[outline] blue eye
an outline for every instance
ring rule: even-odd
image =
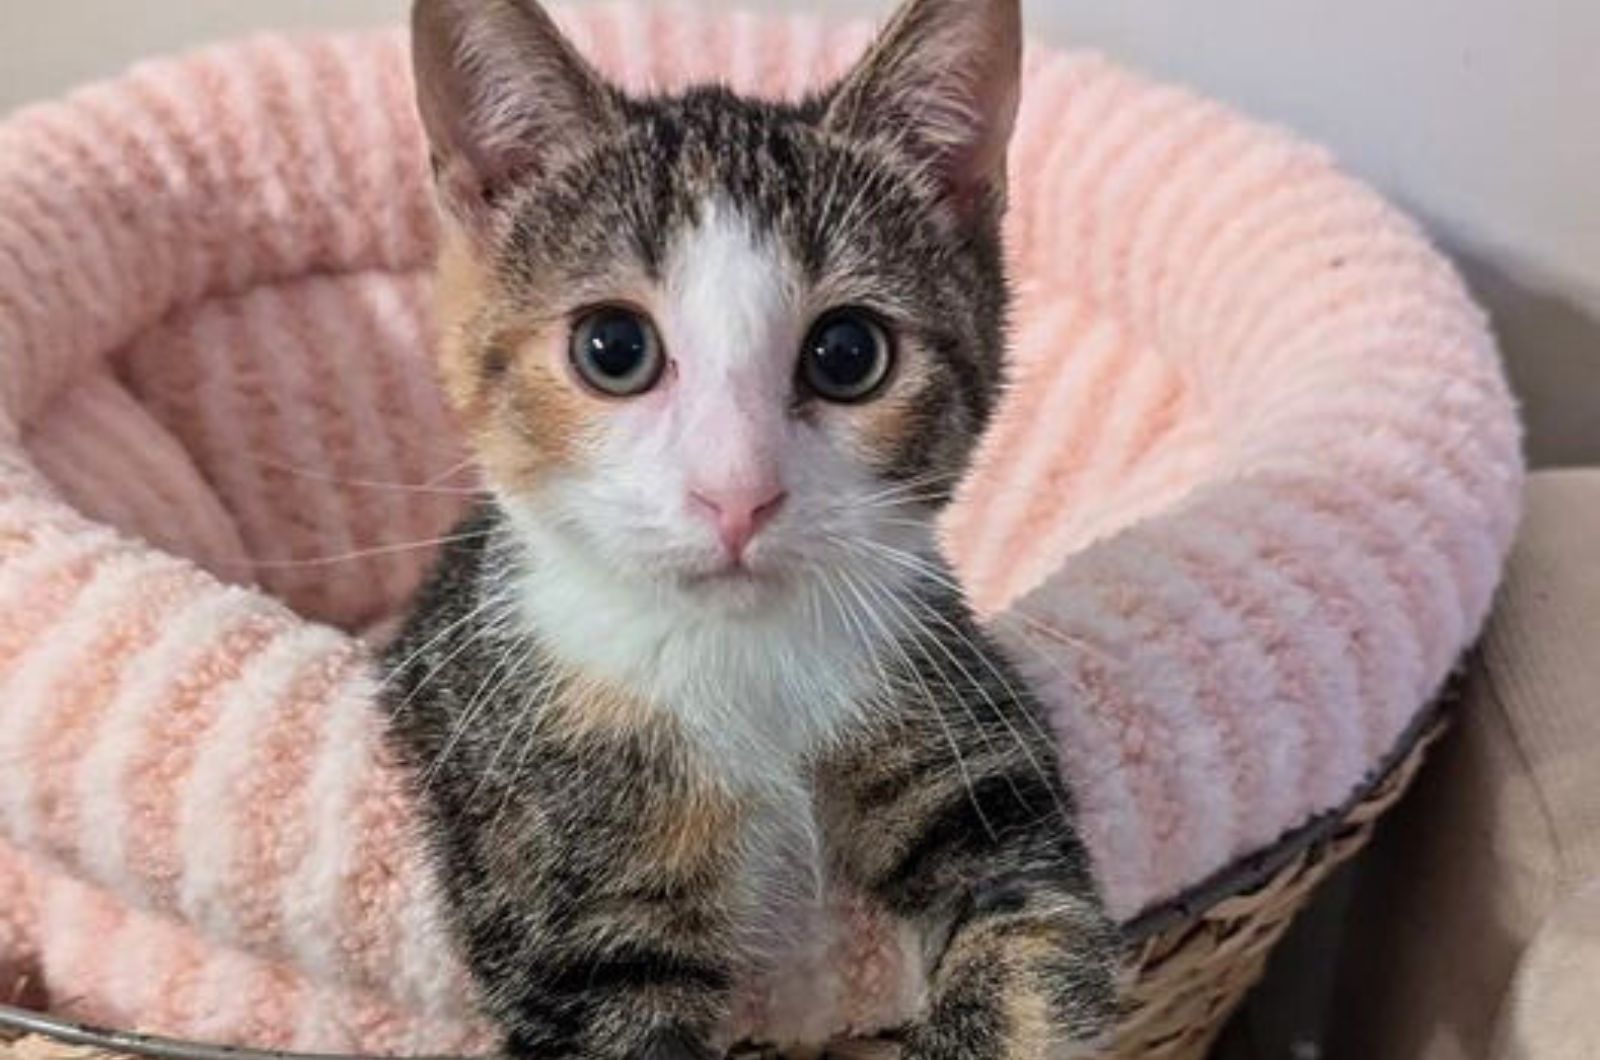
[[[799,374],[803,386],[817,396],[835,403],[854,403],[867,400],[881,388],[892,366],[892,346],[884,329],[865,311],[849,308],[831,311],[814,324],[802,347]]]
[[[661,377],[665,362],[655,330],[649,320],[639,312],[621,306],[607,306],[589,311],[579,317],[573,327],[570,340],[570,357],[575,369],[584,382],[606,395],[620,397],[638,396],[654,387]]]

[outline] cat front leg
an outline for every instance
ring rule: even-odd
[[[491,894],[457,876],[469,906],[463,917],[471,967],[484,990],[488,1009],[504,1027],[507,1054],[520,1060],[705,1060],[714,1054],[709,1042],[726,1017],[736,964],[729,890],[736,877],[740,808],[661,758],[645,739],[626,747],[545,749],[532,784],[547,785],[525,828],[481,833],[496,849],[479,851],[495,868],[482,878]]]
[[[1077,888],[1049,873],[994,877],[977,884],[964,899],[965,910],[952,930],[930,978],[926,1011],[899,1036],[905,1060],[1041,1060],[1088,1056],[1112,1024],[1115,998],[1105,956],[1114,950],[1116,940],[1097,904],[1086,900]]]
[[[551,695],[539,724],[523,727],[521,746],[494,758],[505,737],[463,738],[449,755],[421,746],[418,762],[441,761],[426,787],[433,846],[459,948],[478,988],[481,1006],[504,1032],[504,1052],[517,1060],[697,1060],[713,1056],[710,1042],[725,1020],[736,969],[740,840],[746,809],[692,769],[670,727],[651,722],[612,724],[591,698],[560,690]],[[406,732],[438,731],[420,724]]]
[[[1055,744],[1023,681],[971,623],[958,615],[944,622],[950,637],[937,645],[908,640],[885,676],[898,698],[874,725],[858,730],[818,772],[818,795],[834,869],[852,888],[874,900],[921,939],[925,979],[922,1009],[898,1037],[906,1060],[1040,1060],[1085,1055],[1112,1023],[1116,1002],[1114,975],[1120,953],[1119,935],[1103,909],[1077,829],[1069,794],[1056,769]]]
[[[734,972],[725,914],[715,889],[702,879],[686,878],[663,865],[645,836],[639,843],[619,842],[606,851],[546,848],[542,870],[524,875],[517,889],[463,887],[456,911],[471,966],[488,1012],[503,1028],[506,1055],[521,1060],[699,1060],[713,1056],[710,1038],[725,1017]],[[607,853],[612,861],[608,869],[598,865]],[[642,853],[653,862],[647,866],[636,859]]]
[[[710,1035],[724,1014],[730,973],[724,963],[693,956],[659,939],[633,938],[565,952],[530,953],[529,970],[514,993],[496,1006],[506,1030],[505,1054],[516,1060],[558,1060],[569,1057],[590,1060],[712,1060]]]

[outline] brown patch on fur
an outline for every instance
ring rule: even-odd
[[[944,982],[982,980],[1000,1008],[1005,1045],[1002,1055],[1008,1060],[1044,1060],[1052,1055],[1062,1033],[1048,994],[1041,989],[1040,970],[1060,957],[1059,940],[1054,937],[1051,922],[1020,922],[1004,918],[978,923],[957,934],[943,958],[940,975]]]
[[[926,367],[920,363],[921,351],[902,349],[898,363],[894,369],[896,376],[880,396],[846,410],[854,424],[854,440],[856,449],[865,460],[877,464],[886,463],[905,446],[909,435],[920,428],[918,420],[918,399],[930,382]]]
[[[640,699],[586,676],[575,680],[552,700],[548,714],[549,736],[587,747],[643,741],[659,753],[668,789],[636,823],[639,840],[639,871],[671,879],[697,876],[722,864],[737,839],[745,815],[738,801],[698,774],[675,719]]]
[[[493,296],[493,276],[481,252],[457,226],[446,223],[444,227],[443,239],[436,266],[434,295],[439,334],[438,357],[441,380],[451,405],[470,427],[484,416],[485,392],[481,349],[475,336],[485,308]]]
[[[1026,930],[1019,931],[1014,926],[1007,939],[1007,951],[1021,968],[1044,965],[1060,957],[1062,925],[1055,921],[1041,921],[1027,926]]]
[[[863,406],[861,411],[862,421],[859,437],[859,444],[868,458],[880,462],[885,461],[902,447],[908,434],[915,426],[915,403],[908,394],[898,389],[878,400]]]
[[[1029,985],[1025,974],[1019,982],[1013,983],[1009,989],[1003,992],[1003,1006],[1007,1047],[1004,1055],[1010,1060],[1042,1060],[1051,1055],[1060,1033],[1048,1001],[1040,991]]]
[[[689,792],[674,805],[663,802],[655,819],[646,825],[648,856],[668,877],[682,878],[695,875],[720,864],[736,842],[744,815],[740,806],[734,799],[706,784],[691,782]]]
[[[582,676],[570,682],[552,697],[547,708],[549,731],[553,737],[575,741],[635,736],[650,728],[665,725],[666,719],[646,702],[597,679]]]
[[[573,462],[598,410],[598,403],[581,392],[560,367],[552,346],[566,343],[565,320],[532,322],[499,289],[485,255],[460,228],[449,226],[438,261],[436,297],[440,324],[439,370],[447,397],[487,468],[499,483],[511,488],[529,489],[551,470]]]
[[[502,383],[505,394],[478,436],[482,454],[504,484],[528,489],[554,468],[575,464],[600,412],[599,403],[583,394],[557,365],[549,351],[552,344],[566,342],[564,320],[508,344],[511,365]]]
[[[1019,1060],[1043,1060],[1047,1057],[1058,1056],[1066,1029],[1062,1023],[1058,1004],[1054,1004],[1050,991],[1048,968],[1059,966],[1063,956],[1063,935],[1071,930],[1076,917],[1070,908],[1064,908],[1055,914],[1038,919],[997,923],[995,943],[1003,952],[1008,969],[1003,1001],[1008,1047],[1005,1056]]]
[[[987,976],[992,975],[999,946],[991,931],[970,928],[957,932],[951,937],[944,953],[939,957],[937,975],[940,982],[952,982],[967,976]]]

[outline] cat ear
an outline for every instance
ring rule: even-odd
[[[428,137],[439,191],[448,210],[471,229],[481,229],[504,194],[522,180],[547,169],[553,158],[605,130],[618,120],[618,97],[583,58],[535,0],[415,0],[412,12],[412,50],[419,111]]]
[[[833,89],[827,104],[825,126],[849,136],[890,139],[928,162],[958,202],[973,203],[991,195],[997,203],[1004,197],[1006,154],[1019,101],[1023,34],[1019,0],[907,0],[853,70]]]

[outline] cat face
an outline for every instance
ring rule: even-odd
[[[839,86],[795,106],[756,102],[711,86],[664,98],[629,99],[599,79],[531,0],[421,0],[414,22],[420,109],[428,129],[446,217],[441,273],[444,381],[503,505],[544,544],[707,605],[753,607],[816,570],[885,560],[926,546],[931,512],[948,497],[997,398],[1005,300],[998,232],[1006,141],[1015,109],[1019,37],[1015,0],[913,0]]]

